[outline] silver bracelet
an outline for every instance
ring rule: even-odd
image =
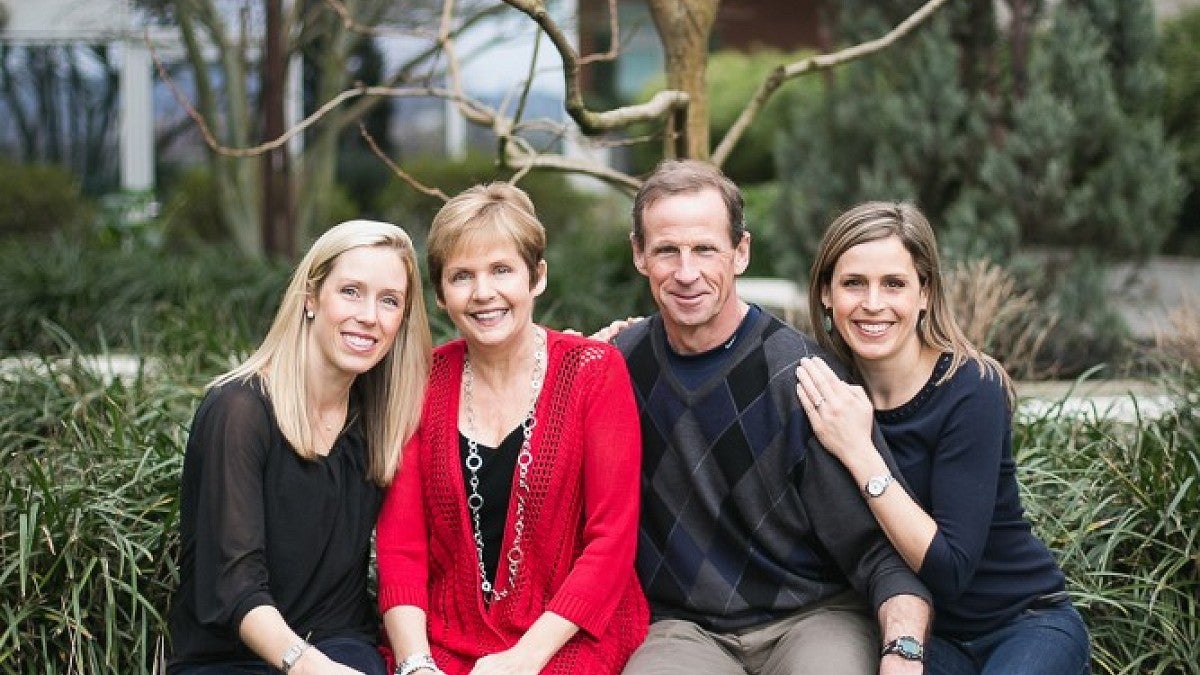
[[[422,653],[418,653],[410,656],[402,662],[398,664],[393,675],[410,675],[415,672],[422,669],[429,669],[436,675],[444,675],[430,654]]]
[[[300,641],[290,646],[283,654],[281,660],[282,664],[281,671],[285,675],[292,669],[306,650],[311,647],[311,644],[302,638]]]

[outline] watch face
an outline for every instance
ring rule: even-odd
[[[870,478],[866,486],[866,491],[869,496],[873,497],[877,497],[883,494],[890,482],[890,476],[877,476]]]
[[[903,636],[896,639],[896,650],[899,655],[906,659],[913,660],[918,660],[922,658],[923,654],[923,647],[919,641],[912,637],[908,636]]]

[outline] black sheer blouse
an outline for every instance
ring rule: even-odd
[[[249,610],[266,604],[276,607],[294,631],[315,641],[333,636],[355,636],[374,643],[378,633],[377,611],[367,583],[372,531],[382,502],[382,490],[368,480],[366,444],[355,414],[327,456],[310,462],[299,458],[283,437],[266,397],[254,379],[251,383],[231,382],[208,392],[196,412],[186,450],[182,478],[180,521],[182,545],[180,560],[181,585],[174,595],[169,621],[173,650],[172,664],[258,659],[238,637],[238,627]]]

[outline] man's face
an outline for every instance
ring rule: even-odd
[[[634,258],[637,269],[648,278],[653,296],[663,318],[672,347],[681,353],[697,353],[714,347],[728,339],[736,330],[744,312],[736,296],[735,278],[746,269],[749,259],[749,232],[735,247],[731,241],[728,211],[718,191],[713,188],[662,197],[643,211],[643,239],[640,245],[634,240]]]

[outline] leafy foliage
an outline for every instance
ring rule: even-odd
[[[190,376],[172,371],[159,378],[139,377],[130,382],[106,381],[74,362],[55,369],[53,374],[7,370],[0,384],[0,609],[6,629],[0,636],[0,672],[31,674],[54,673],[149,672],[164,631],[169,594],[177,582],[178,514],[177,496],[184,426],[200,388],[177,384]]]
[[[1040,416],[1017,424],[1018,463],[1027,513],[1046,542],[1056,550],[1074,597],[1090,627],[1093,639],[1093,671],[1100,673],[1200,674],[1200,533],[1195,524],[1200,514],[1200,382],[1195,371],[1186,371],[1165,381],[1175,409],[1160,419],[1142,418],[1130,426],[1098,415],[1079,417],[1066,414],[1061,405]]]
[[[1166,74],[1164,105],[1164,119],[1167,133],[1179,146],[1181,169],[1187,182],[1188,196],[1181,215],[1174,250],[1184,249],[1193,254],[1200,254],[1200,118],[1195,114],[1200,108],[1200,79],[1195,74],[1200,71],[1200,8],[1192,8],[1164,25],[1159,59]]]
[[[838,71],[824,92],[794,92],[793,115],[777,151],[781,180],[780,216],[798,269],[805,268],[826,225],[845,208],[868,199],[915,201],[930,218],[949,263],[986,258],[1038,272],[1020,279],[1060,320],[1046,348],[1072,372],[1120,352],[1128,330],[1106,300],[1108,292],[1098,271],[1102,262],[1142,259],[1161,251],[1184,195],[1174,146],[1167,140],[1158,108],[1165,78],[1155,58],[1157,37],[1148,0],[1090,0],[1058,3],[1030,3],[1037,11],[999,31],[993,3],[958,3],[940,13],[934,23],[880,59],[868,59]],[[844,38],[851,41],[877,33],[918,4],[909,0],[865,2],[841,2]],[[1019,259],[1032,249],[1038,255],[1028,260]]]
[[[47,164],[20,165],[6,161],[0,161],[0,224],[0,236],[29,235],[44,239],[61,231],[73,232],[88,217],[89,208],[82,195],[80,186],[65,169]]]

